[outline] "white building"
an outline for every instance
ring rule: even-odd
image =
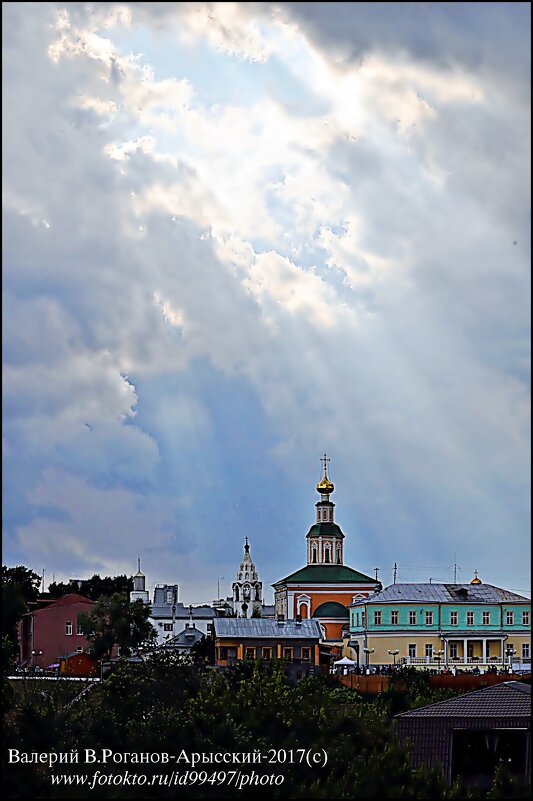
[[[248,540],[246,536],[244,547],[244,555],[238,570],[236,578],[232,585],[232,606],[237,615],[243,617],[249,617],[255,610],[260,613],[263,607],[262,590],[262,585],[256,567],[251,558]]]
[[[182,602],[177,602],[178,592],[178,585],[159,584],[154,589],[154,599],[151,609],[150,621],[157,633],[157,643],[161,644],[176,636],[186,628],[186,624],[200,631],[204,634],[208,635],[208,627],[216,616],[214,609],[209,605],[196,607],[191,605],[185,606]]]

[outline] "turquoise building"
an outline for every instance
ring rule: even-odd
[[[361,664],[378,665],[398,664],[425,667],[464,666],[481,668],[510,666],[517,670],[531,670],[531,602],[528,598],[490,584],[483,584],[477,576],[468,584],[394,584],[367,599],[357,600],[350,605],[350,643],[353,657]]]

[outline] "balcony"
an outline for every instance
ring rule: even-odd
[[[493,656],[489,657],[488,660],[483,660],[482,657],[474,656],[465,658],[461,656],[459,657],[448,657],[447,663],[443,657],[432,656],[414,657],[407,656],[397,659],[396,664],[405,666],[412,665],[425,665],[441,667],[447,665],[458,666],[463,665],[476,666],[501,666],[510,667],[509,657]],[[530,665],[532,660],[514,657],[512,660],[512,665]]]

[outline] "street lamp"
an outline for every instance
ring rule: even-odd
[[[395,668],[396,662],[396,656],[398,655],[399,651],[399,649],[394,649],[396,650],[388,650],[389,655],[392,655],[393,657],[393,665]]]
[[[35,656],[39,656],[42,655],[43,651],[41,650],[35,651],[37,650],[32,650],[31,653],[31,666],[32,670],[33,670],[35,666],[34,661]]]
[[[506,655],[508,656],[509,660],[509,670],[511,670],[512,662],[512,656],[517,653],[516,649],[514,649],[512,645],[508,645],[506,648]]]
[[[363,651],[366,655],[366,667],[370,666],[369,665],[369,657],[372,652],[373,654],[375,649],[367,648],[363,648]]]

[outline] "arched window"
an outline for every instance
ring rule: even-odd
[[[316,546],[313,546],[312,551],[312,561],[313,563],[317,563],[317,551]]]
[[[235,600],[238,601],[239,601],[239,588],[237,585],[235,588]]]
[[[330,563],[330,550],[329,546],[326,545],[325,549],[324,550],[324,560],[326,563]]]
[[[337,548],[337,563],[340,564],[341,562],[341,548],[339,545]]]

